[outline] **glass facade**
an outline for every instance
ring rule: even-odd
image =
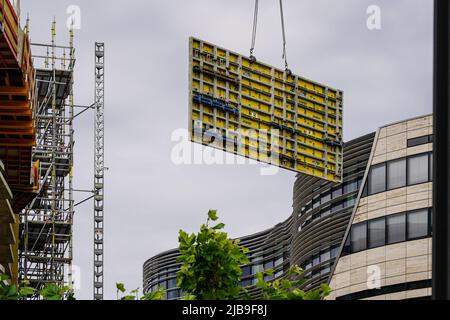
[[[426,153],[395,160],[373,166],[370,170],[367,183],[362,196],[364,197],[377,194],[383,192],[396,189],[407,186],[415,185],[432,181],[432,153]]]
[[[430,208],[423,209],[376,219],[353,225],[351,229],[350,235],[343,251],[343,256],[363,251],[367,249],[380,247],[401,242],[415,240],[430,237],[432,232],[431,223],[432,214]]]

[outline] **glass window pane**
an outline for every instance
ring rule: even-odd
[[[265,263],[264,264],[264,270],[268,270],[273,268],[274,266],[274,261],[272,260],[270,261],[269,261]]]
[[[367,181],[364,187],[363,192],[361,197],[364,198],[368,196],[368,186]]]
[[[369,182],[369,193],[370,195],[386,191],[386,165],[385,164],[378,166],[374,166],[371,170]]]
[[[382,246],[386,245],[385,244],[385,220],[383,217],[382,219],[374,220],[375,221],[370,221],[368,226],[369,230],[369,248],[374,248]]]
[[[177,278],[173,278],[169,280],[168,281],[168,289],[175,288],[177,287]]]
[[[284,259],[283,257],[279,257],[275,262],[274,266],[277,267],[283,264],[284,260]]]
[[[245,266],[243,267],[242,268],[242,276],[241,276],[242,278],[252,275],[252,266]]]
[[[330,250],[326,250],[326,251],[321,252],[321,256],[320,260],[322,264],[323,263],[330,260],[331,258],[331,254]]]
[[[331,250],[331,259],[332,259],[336,258],[339,252],[340,247],[337,245],[336,245],[332,247]]]
[[[329,202],[331,199],[331,193],[330,191],[322,195],[321,200],[321,204],[325,204]]]
[[[351,243],[350,239],[351,241],[351,236],[349,236],[346,241],[344,245],[343,251],[342,254],[344,256],[348,255],[351,253],[351,249],[350,247]]]
[[[333,213],[340,211],[342,208],[343,210],[343,202],[339,202],[337,203],[333,205],[332,204],[331,211]]]
[[[168,300],[171,300],[179,298],[178,292],[177,290],[173,290],[173,291],[168,292]]]
[[[361,251],[366,250],[367,246],[367,227],[366,223],[362,223],[364,224],[355,225],[352,227],[351,236],[351,252],[354,253]]]
[[[417,146],[427,144],[431,141],[430,140],[429,136],[422,136],[417,138],[409,139],[407,143],[408,147],[408,148]]]
[[[414,239],[425,237],[428,235],[428,211],[426,208],[425,210],[415,211],[417,212],[412,212],[408,214],[408,238],[409,240]]]
[[[406,159],[401,159],[403,160],[393,161],[388,163],[388,190],[399,188],[406,186]]]
[[[342,187],[338,187],[340,188],[333,189],[333,199],[335,199],[341,196],[342,196],[343,192],[342,194]]]
[[[429,173],[429,168],[428,164],[429,160],[428,154],[420,155],[421,156],[412,157],[408,159],[408,184],[411,185],[423,183],[430,181],[428,175]]]
[[[354,207],[353,206],[355,205],[357,196],[355,195],[353,196],[352,196],[344,201],[344,208]]]
[[[321,210],[321,217],[323,218],[331,214],[331,208],[329,207],[327,207]]]
[[[432,176],[434,175],[433,168],[434,165],[433,160],[434,162],[433,157],[433,153],[430,153],[430,160],[429,165],[430,171],[429,175],[430,181],[433,181],[434,177]]]
[[[344,184],[344,194],[345,194],[357,191],[358,189],[358,180],[356,179],[351,181],[350,181]]]
[[[316,254],[318,255],[314,255],[313,258],[313,266],[316,266],[320,264],[320,255]]]
[[[406,215],[402,214],[403,215],[389,216],[387,218],[387,238],[388,236],[387,242],[388,244],[392,244],[405,241],[406,239]]]
[[[313,200],[313,209],[318,208],[321,204],[321,200],[320,195],[316,197]]]

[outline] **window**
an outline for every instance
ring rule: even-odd
[[[364,198],[368,196],[368,186],[367,181],[366,183],[363,190],[362,195],[361,197]]]
[[[331,199],[331,192],[329,191],[325,193],[324,193],[321,198],[321,203],[322,205],[328,203]]]
[[[323,251],[322,250],[320,259],[322,263],[330,260],[331,259],[331,255],[330,250],[325,250],[327,251]]]
[[[167,298],[168,300],[172,300],[176,299],[180,297],[180,293],[179,290],[174,290],[169,292],[168,291]]]
[[[253,279],[247,279],[249,280],[245,280],[239,283],[240,286],[244,287],[248,287],[253,285]]]
[[[264,265],[264,270],[268,270],[273,268],[274,266],[274,262],[272,259],[271,261],[265,262]]]
[[[309,201],[306,206],[306,212],[309,212],[312,208],[312,201]]]
[[[337,203],[333,205],[332,204],[331,211],[333,213],[340,211],[342,208],[343,210],[343,203],[341,202],[339,202]]]
[[[312,268],[312,260],[308,260],[306,263],[305,270],[308,270]]]
[[[368,236],[369,243],[368,247],[370,248],[374,248],[379,247],[385,245],[385,230],[386,222],[385,218],[381,218],[383,219],[379,219],[371,221],[368,224],[369,238]]]
[[[341,196],[342,196],[343,192],[342,194],[342,187],[338,187],[340,188],[333,189],[332,195],[333,197],[333,199],[335,199]]]
[[[411,185],[417,184],[424,183],[429,181],[429,167],[428,165],[429,161],[429,157],[428,153],[423,155],[415,156],[408,159],[408,184]]]
[[[350,181],[344,184],[344,194],[345,194],[357,191],[358,189],[358,180],[355,179],[355,180]]]
[[[333,259],[337,257],[339,252],[340,247],[338,246],[340,245],[336,245],[332,247],[331,250],[331,259]]]
[[[318,196],[314,198],[313,201],[313,209],[317,208],[321,205],[321,201],[320,196]]]
[[[321,276],[325,276],[329,274],[331,270],[331,269],[330,265],[327,265],[322,268],[321,269]]]
[[[366,222],[361,224],[355,225],[352,227],[351,236],[351,252],[354,253],[362,251],[367,249],[367,226]]]
[[[382,192],[386,191],[386,164],[376,166],[372,167],[370,174],[369,185],[369,194],[371,195]]]
[[[284,260],[283,257],[279,257],[275,262],[274,266],[277,267],[283,264]]]
[[[428,230],[429,232],[428,223],[428,209],[414,212],[408,214],[407,224],[408,234],[408,239],[411,240],[420,238],[428,236]]]
[[[388,163],[388,189],[390,190],[403,187],[406,186],[406,159],[403,159],[394,161]]]
[[[313,267],[314,267],[320,264],[320,255],[317,254],[313,256],[313,261],[312,263]]]
[[[357,196],[355,195],[353,196],[352,196],[348,198],[344,201],[344,208],[354,207],[353,206],[355,205]]]
[[[434,164],[433,153],[430,153],[429,158],[429,173],[430,181],[433,181],[434,175],[433,168],[434,170]]]
[[[248,276],[252,275],[252,266],[245,266],[243,267],[242,268],[242,276],[243,278]]]
[[[326,217],[331,214],[331,209],[329,206],[321,210],[321,216],[322,218]]]
[[[344,245],[343,251],[342,253],[343,255],[347,255],[351,253],[351,245],[350,236],[349,236],[346,241]]]
[[[168,289],[176,288],[177,286],[177,278],[171,278],[173,279],[169,279],[168,282]]]
[[[393,244],[405,241],[406,239],[406,217],[405,213],[400,215],[390,216],[387,217],[387,243],[389,244]]]
[[[159,287],[163,289],[163,290],[167,290],[168,289],[167,285],[167,281],[164,281],[159,283]]]
[[[407,143],[408,148],[422,145],[427,144],[431,142],[432,142],[432,140],[430,136],[424,136],[416,138],[410,139],[409,139]]]

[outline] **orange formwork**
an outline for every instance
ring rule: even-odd
[[[0,158],[5,166],[5,177],[11,189],[19,198],[15,197],[13,201],[18,204],[15,209],[23,209],[22,205],[25,201],[19,200],[27,193],[33,193],[38,190],[32,178],[32,149],[36,143],[35,108],[35,71],[33,67],[28,33],[21,30],[18,17],[10,1],[0,1],[0,133]],[[26,196],[27,200],[33,196]]]

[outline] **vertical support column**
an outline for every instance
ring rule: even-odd
[[[94,173],[94,188],[95,192],[94,203],[94,300],[103,300],[103,290],[104,286],[103,282],[104,276],[103,270],[104,256],[103,248],[104,242],[104,175],[105,168],[104,163],[104,43],[95,43],[95,127],[94,160],[95,164]]]
[[[449,194],[450,172],[450,114],[449,112],[450,104],[450,3],[448,0],[435,0],[434,25],[435,30],[434,41],[434,132],[435,136],[434,155],[434,176],[433,199],[434,203],[433,234],[433,299],[438,300],[450,300],[450,239],[449,235],[450,229],[450,201]]]

